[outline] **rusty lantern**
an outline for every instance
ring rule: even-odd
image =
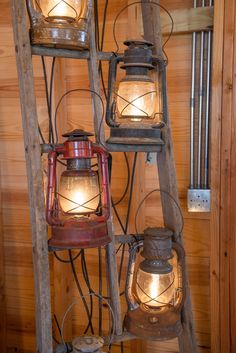
[[[138,337],[150,340],[168,340],[179,336],[182,332],[181,315],[181,310],[184,299],[184,290],[183,286],[185,273],[183,272],[184,250],[180,245],[172,241],[173,232],[165,228],[149,228],[144,231],[144,241],[137,243],[131,248],[126,288],[126,297],[128,305],[128,311],[125,318],[125,326],[128,331]],[[143,250],[141,254],[144,259],[139,265],[137,271],[135,271],[135,263],[137,250],[143,246]]]
[[[111,58],[109,68],[108,101],[106,115],[106,121],[110,129],[110,137],[107,142],[111,144],[138,145],[156,145],[161,143],[161,131],[160,127],[166,122],[167,118],[166,84],[165,69],[165,61],[153,56],[152,51],[152,43],[142,40],[128,40],[123,43],[128,47],[123,56],[115,55]],[[122,78],[117,87],[117,67],[121,63],[120,68],[125,70],[125,76]],[[151,73],[156,73],[154,80]]]
[[[88,49],[88,23],[91,15],[92,1],[90,0],[26,0],[28,11],[30,17],[31,27],[30,31],[32,44],[40,45],[53,46],[63,48]]]
[[[49,242],[49,246],[57,249],[84,248],[97,247],[105,245],[110,242],[107,227],[107,220],[109,217],[109,200],[108,181],[109,183],[107,161],[108,155],[103,149],[91,142],[88,137],[93,135],[78,129],[63,135],[67,139],[64,144],[55,146],[48,154],[49,171],[48,172],[48,183],[46,207],[46,213],[47,221],[52,229],[52,236]],[[66,161],[66,169],[61,173],[59,182],[57,182],[57,162],[61,162],[59,159]],[[95,165],[96,171],[91,164],[92,159],[96,160]]]

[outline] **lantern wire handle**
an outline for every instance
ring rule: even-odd
[[[62,101],[68,94],[70,94],[74,92],[89,92],[95,94],[99,99],[101,103],[102,109],[102,115],[99,127],[98,134],[98,143],[106,150],[107,150],[106,146],[101,142],[100,137],[102,124],[105,116],[105,110],[104,103],[101,96],[95,91],[94,90],[79,88],[75,88],[77,89],[72,89],[65,92],[61,97],[58,102],[55,110],[54,119],[54,124],[56,139],[56,143],[58,143],[58,139],[57,122],[57,114]]]
[[[177,201],[168,191],[160,189],[161,188],[157,188],[151,191],[143,198],[139,204],[137,209],[135,213],[135,228],[136,234],[140,234],[138,233],[137,224],[137,217],[142,206],[145,201],[149,196],[155,192],[158,192],[163,193],[169,197],[174,203],[179,212],[179,214],[181,218],[181,227],[179,232],[178,233],[179,236],[181,236],[184,226],[184,220],[183,216],[182,211]]]
[[[136,1],[134,2],[129,4],[122,8],[117,15],[114,21],[113,26],[113,36],[116,46],[116,55],[119,51],[119,45],[117,41],[116,34],[116,23],[120,15],[128,8],[134,5],[138,4],[155,5],[162,9],[166,12],[169,17],[171,21],[171,28],[170,33],[168,37],[162,46],[162,50],[166,57],[166,55],[164,49],[164,48],[171,37],[173,33],[174,26],[174,22],[173,18],[170,13],[164,6],[153,1],[145,2],[140,1]],[[168,59],[167,60],[168,62]]]
[[[80,297],[80,299],[84,299],[87,297],[91,297],[93,296],[98,298],[104,301],[106,305],[107,305],[112,317],[112,325],[110,325],[111,329],[109,330],[111,331],[109,343],[106,345],[110,346],[113,340],[115,327],[115,322],[113,309],[111,307],[110,303],[102,296],[98,294],[94,293],[89,293]],[[65,342],[63,334],[65,321],[69,312],[70,312],[73,306],[77,304],[77,305],[79,304],[78,300],[76,300],[70,304],[67,309],[63,317],[61,327],[61,334],[62,342],[66,347],[66,342]]]

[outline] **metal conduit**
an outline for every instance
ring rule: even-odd
[[[198,35],[195,31],[192,36],[192,78],[190,104],[190,188],[188,191],[188,208],[190,212],[206,212],[210,211],[210,199],[209,180],[209,129],[210,107],[211,70],[212,42],[212,31],[210,30],[206,32],[203,31]],[[213,6],[213,0],[205,1],[207,0],[199,0],[202,7],[209,6]],[[194,0],[193,4],[194,8],[198,7],[198,1]],[[197,62],[197,50],[199,47],[199,65]],[[198,96],[198,104],[196,110],[196,96]],[[197,69],[199,69],[198,80],[197,79]],[[198,92],[196,92],[196,85],[197,87]]]
[[[206,91],[206,100],[205,121],[205,136],[204,157],[204,170],[203,183],[203,187],[204,189],[208,189],[209,185],[209,177],[208,173],[209,165],[209,127],[210,105],[210,95],[211,73],[211,66],[212,44],[212,31],[208,31],[207,38],[207,70]],[[213,1],[209,0],[209,6],[213,6]]]
[[[191,89],[190,110],[190,120],[191,118],[190,125],[190,188],[193,189],[194,187],[194,170],[195,166],[194,159],[194,143],[195,139],[194,132],[194,124],[195,118],[194,120],[195,114],[195,91],[196,71],[196,32],[193,32],[192,37],[192,80]],[[194,8],[198,7],[197,6],[197,0],[194,0]]]

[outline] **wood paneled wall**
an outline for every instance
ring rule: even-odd
[[[1,183],[2,239],[4,258],[5,293],[5,307],[7,332],[0,351],[27,353],[34,353],[35,333],[34,295],[31,248],[31,240],[26,175],[17,78],[10,12],[10,0],[0,0],[0,138],[1,154],[0,159]],[[210,247],[215,235],[210,236],[210,214],[192,214],[187,212],[186,197],[189,184],[189,106],[191,59],[191,35],[178,35],[171,38],[166,49],[169,59],[168,76],[169,104],[173,135],[180,199],[185,221],[184,235],[190,278],[190,283],[199,349],[203,353],[223,353],[234,352],[233,343],[230,351],[224,343],[229,337],[230,325],[233,323],[230,308],[234,314],[232,291],[230,305],[228,295],[230,278],[221,276],[221,296],[219,301],[216,293],[212,291],[212,306],[210,294],[210,263],[214,261],[212,268],[218,275],[217,264],[220,248],[222,266],[225,266],[225,275],[235,265],[229,232],[234,235],[233,223],[221,241]],[[92,125],[91,98],[87,93],[74,93],[67,97],[59,117],[61,130],[82,127],[91,131]],[[55,102],[64,90],[89,87],[86,62],[71,60],[58,60],[56,64],[55,93]],[[220,11],[226,10],[226,15],[231,19],[225,27],[226,44],[225,51],[225,61],[231,63],[223,79],[229,91],[224,91],[231,103],[235,92],[231,88],[234,65],[231,41],[234,37],[234,25],[235,1],[227,0],[216,0],[216,11],[219,31],[217,35],[223,40],[219,27],[219,21],[223,22]],[[58,291],[65,300],[65,308],[68,303],[63,291],[66,277],[66,290],[76,299],[77,294],[68,265],[57,265],[52,276],[52,294],[54,311],[61,317],[63,312]],[[139,198],[158,186],[156,167],[146,161],[144,154],[139,160],[136,174],[136,193],[132,208],[133,215]],[[39,58],[34,58],[35,83],[40,124],[44,133],[47,133],[47,114],[41,63]],[[160,196],[154,193],[146,202],[142,212],[140,227],[162,225]],[[126,169],[123,155],[115,154],[113,158],[114,167],[112,185],[113,198],[117,199],[124,189],[126,177]],[[220,172],[216,163],[219,159],[219,148],[218,141],[214,140],[213,181],[214,192],[219,191],[219,182],[216,177],[220,175],[228,188],[226,192],[229,197],[234,189],[234,168],[231,169],[231,187],[227,183],[229,175],[226,166],[222,166]],[[115,48],[112,36],[112,26],[115,15],[128,1],[111,0],[108,8],[107,25],[104,50],[111,50]],[[177,343],[173,341],[168,343],[132,343],[130,351],[143,353],[150,350],[156,353],[178,352]],[[123,13],[117,25],[118,41],[121,42],[129,37],[129,27],[127,23],[127,13]],[[79,333],[84,326],[80,319],[78,309],[75,309],[69,326],[66,330],[67,335]],[[87,256],[93,286],[97,286],[97,264],[93,251],[88,251]],[[169,9],[192,7],[192,0],[164,0],[160,2]],[[213,306],[221,303],[221,323],[227,315],[225,330],[221,325],[222,331],[221,347],[218,343],[219,329],[214,321],[217,317],[218,309]],[[216,219],[212,223],[212,229],[216,231],[215,238],[219,241],[218,215],[220,204],[216,202],[213,215]],[[219,77],[215,77],[214,83],[218,88],[218,98],[214,97],[215,109],[220,105],[221,82]],[[226,104],[223,118],[233,129],[233,105],[228,115]],[[233,163],[232,144],[225,148],[231,157],[223,156],[225,163]],[[124,219],[126,213],[127,197],[119,207],[120,215]],[[222,116],[219,108],[213,131],[220,135],[217,120]],[[222,216],[221,230],[222,234],[229,219]],[[213,276],[212,289],[219,291],[217,279]],[[230,203],[224,204],[226,210],[233,207],[234,198],[230,197]],[[105,0],[99,1],[101,19]],[[223,136],[223,142],[228,143],[228,128]],[[214,335],[211,348],[211,327]],[[214,312],[212,324],[210,322],[211,312]],[[224,190],[220,196],[226,201]],[[104,63],[104,76],[108,69]],[[227,311],[222,310],[227,301]],[[222,64],[218,62],[219,73]],[[117,222],[116,231],[120,233]],[[234,129],[230,139],[234,138]],[[227,56],[231,49],[231,57]],[[46,61],[50,68],[50,60]],[[134,156],[129,156],[130,162]],[[232,277],[233,287],[235,282]]]

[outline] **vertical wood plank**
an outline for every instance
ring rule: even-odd
[[[54,312],[60,325],[61,325],[64,316],[67,309],[72,301],[72,274],[70,264],[64,264],[60,262],[54,257],[53,270],[54,298]],[[61,58],[57,58],[55,63],[54,84],[53,90],[54,96],[54,104],[55,109],[59,101],[62,96],[66,91],[66,64],[65,59]],[[62,102],[58,111],[57,118],[57,130],[59,142],[63,141],[62,134],[68,131],[67,119],[67,115],[66,96]],[[65,322],[63,336],[67,342],[72,340],[72,311],[70,311],[67,318]],[[53,329],[57,333],[57,337],[60,342],[61,338],[57,328]],[[62,166],[58,166],[59,170],[65,169]],[[68,259],[68,254],[65,258]]]
[[[236,262],[236,224],[234,207],[236,200],[236,143],[236,53],[235,55],[236,47],[236,5],[234,8],[234,45],[233,50],[234,54],[233,61],[233,66],[232,89],[232,123],[231,140],[232,138],[231,155],[232,163],[231,170],[231,204],[229,212],[230,212],[230,217],[232,221],[230,236],[230,251],[231,249],[230,258],[230,288],[231,292],[230,297],[230,312],[231,316],[230,321],[230,327],[231,349],[232,353],[236,351],[236,337],[235,333],[236,321],[236,280],[235,276]]]
[[[115,239],[112,222],[112,218],[111,201],[110,204],[110,217],[107,223],[109,233],[112,240],[106,247],[107,272],[109,289],[111,300],[111,307],[112,307],[114,316],[115,332],[117,335],[121,335],[122,333],[121,305],[120,301],[118,279],[117,263],[116,256]],[[94,22],[92,18],[89,26],[90,42],[90,59],[88,60],[88,64],[90,84],[90,89],[100,95],[100,79],[98,69],[98,62],[95,39],[95,35]],[[105,135],[103,125],[103,121],[102,108],[101,103],[99,99],[96,95],[92,95],[93,97],[94,128],[95,131],[96,141],[104,145],[105,141]]]
[[[0,345],[2,353],[6,353],[6,309],[5,290],[5,280],[4,259],[4,236],[2,222],[2,193],[0,189],[0,318],[1,316],[0,323]],[[0,187],[1,185],[1,177],[0,179]],[[0,168],[2,167],[0,163]]]
[[[228,352],[233,353],[231,328],[235,319],[232,315],[232,304],[234,300],[234,291],[231,271],[234,271],[231,265],[234,261],[235,253],[232,229],[234,229],[235,217],[231,212],[231,208],[234,207],[235,195],[232,193],[233,189],[232,177],[235,172],[234,167],[235,152],[232,150],[235,124],[233,105],[233,86],[235,73],[234,70],[235,36],[235,17],[236,5],[234,1],[226,0],[224,8],[224,35],[223,58],[223,79],[222,102],[221,148],[220,155],[221,160],[220,169],[220,225],[219,229],[220,235],[220,322],[220,352]]]
[[[49,266],[48,259],[47,234],[47,230],[45,218],[43,184],[43,179],[41,165],[41,154],[37,124],[37,116],[31,55],[31,49],[29,39],[26,16],[25,1],[11,0],[16,57],[19,81],[19,89],[21,101],[22,122],[24,133],[25,154],[27,169],[30,210],[32,233],[33,259],[35,288],[36,313],[37,353],[52,353],[52,348],[51,312],[50,295]]]
[[[214,36],[215,40],[213,40],[213,60],[212,65],[213,69],[212,80],[211,124],[211,139],[211,187],[212,191],[211,198],[211,216],[210,221],[211,243],[211,267],[210,271],[211,277],[211,349],[212,353],[221,353],[220,311],[220,264],[219,260],[220,256],[220,196],[221,190],[220,185],[221,155],[221,120],[222,98],[222,76],[223,54],[223,48],[224,34],[223,30],[224,24],[224,12],[225,0],[215,0],[214,7]]]
[[[173,146],[170,125],[170,120],[168,116],[166,135],[165,139],[166,143],[161,153],[157,153],[157,162],[160,186],[160,190],[164,190],[174,197],[179,204],[175,164],[173,150]],[[183,332],[179,338],[179,345],[180,353],[193,353],[197,352],[197,346],[195,334],[195,330],[193,318],[192,309],[186,264],[185,263],[186,281],[184,284],[186,289],[186,296],[182,312],[182,316]],[[162,58],[163,55],[162,50],[162,43],[160,19],[160,9],[156,6],[151,6],[151,11],[147,9],[147,6],[143,5],[144,35],[146,40],[152,41],[154,43],[155,53],[158,57]],[[161,193],[163,215],[165,226],[173,230],[178,234],[181,228],[181,218],[179,214],[179,211],[176,206],[170,198],[170,197],[163,193]],[[178,240],[181,244],[183,239],[180,238]]]

